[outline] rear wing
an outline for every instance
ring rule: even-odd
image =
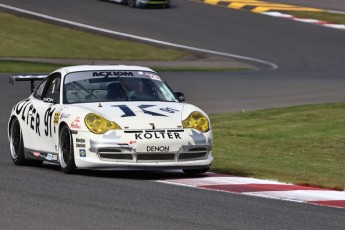
[[[41,81],[47,77],[49,75],[14,75],[9,77],[9,83],[14,86],[15,84],[15,82],[22,81],[30,81],[31,88],[31,92],[33,92],[35,87],[34,82],[37,81]]]

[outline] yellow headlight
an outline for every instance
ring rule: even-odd
[[[89,130],[94,133],[97,134],[102,134],[110,130],[122,129],[121,128],[119,125],[114,122],[108,120],[99,115],[93,113],[89,113],[91,114],[86,115],[85,119],[85,123]]]
[[[207,132],[209,129],[209,122],[206,116],[200,112],[194,111],[196,112],[192,112],[186,119],[182,121],[182,124],[184,128],[193,128],[198,130],[202,132]]]

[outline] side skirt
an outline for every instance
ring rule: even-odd
[[[58,154],[57,153],[43,152],[35,150],[25,148],[24,152],[25,156],[26,159],[31,160],[37,160],[49,162],[54,163],[59,163],[58,156]]]

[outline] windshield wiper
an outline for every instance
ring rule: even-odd
[[[125,92],[125,96],[127,100],[127,101],[131,101],[130,100],[128,93],[128,92],[121,79],[120,76],[117,76],[119,82],[121,87],[122,91]]]

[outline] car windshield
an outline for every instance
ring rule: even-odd
[[[69,73],[65,76],[64,83],[63,97],[65,104],[76,103],[96,102],[119,101],[166,101],[175,102],[177,101],[172,91],[156,73],[143,71],[117,71],[89,71]]]

